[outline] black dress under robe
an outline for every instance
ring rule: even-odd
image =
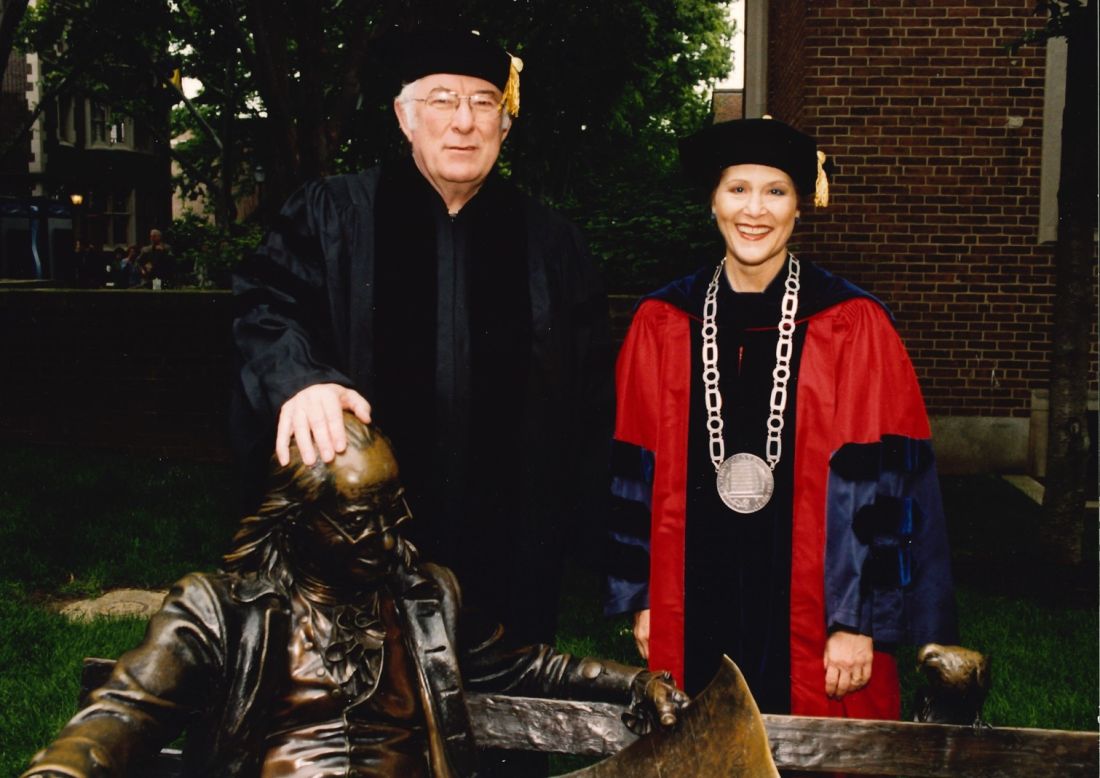
[[[796,329],[782,436],[782,455],[774,473],[775,490],[768,504],[754,514],[739,514],[724,506],[716,490],[716,474],[709,452],[701,357],[701,330],[693,327],[691,410],[689,425],[685,587],[685,684],[690,693],[698,693],[713,677],[718,668],[717,657],[728,653],[742,670],[761,710],[778,713],[789,711],[789,619],[793,438],[798,358],[802,337]],[[786,274],[784,270],[762,293],[735,293],[723,279],[719,285],[717,309],[720,384],[723,406],[725,457],[746,451],[766,461],[767,426],[781,302]],[[692,291],[705,294],[704,284]]]

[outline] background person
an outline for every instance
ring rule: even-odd
[[[164,242],[160,229],[150,229],[149,237],[150,243],[142,248],[139,257],[139,262],[142,267],[149,267],[148,279],[149,285],[155,288],[159,286],[155,283],[159,279],[161,287],[171,287],[176,281],[176,263],[170,246]]]
[[[681,142],[685,171],[704,189],[726,249],[721,261],[646,297],[637,310],[619,359],[614,491],[626,504],[613,527],[608,613],[633,613],[638,650],[653,664],[670,667],[691,694],[710,680],[722,652],[735,659],[763,712],[897,719],[901,704],[893,645],[957,641],[948,547],[926,413],[913,369],[885,306],[865,292],[792,253],[787,248],[805,199],[827,204],[827,184],[813,139],[778,120],[752,119],[714,125]]]

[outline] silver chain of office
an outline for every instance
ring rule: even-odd
[[[770,413],[767,422],[767,443],[766,452],[767,466],[772,472],[780,460],[782,452],[781,436],[784,425],[783,415],[786,405],[795,320],[798,304],[800,263],[793,254],[789,254],[789,266],[781,308],[779,335],[776,346],[776,362],[773,372],[773,386],[770,399]],[[716,318],[718,285],[725,266],[725,258],[717,267],[707,290],[703,310],[702,347],[703,376],[711,459],[717,472],[726,460],[723,434],[722,399],[719,389],[720,374],[718,364],[718,351]]]

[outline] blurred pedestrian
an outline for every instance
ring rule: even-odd
[[[164,242],[161,231],[154,227],[149,234],[150,243],[141,249],[141,262],[143,266],[147,263],[151,263],[151,268],[149,280],[151,288],[162,288],[171,287],[176,281],[176,263],[170,245]]]

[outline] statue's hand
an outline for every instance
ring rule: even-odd
[[[629,711],[623,715],[623,723],[635,734],[644,735],[656,728],[671,729],[675,727],[679,719],[679,713],[689,702],[688,696],[675,685],[670,673],[642,671],[635,678],[631,685],[632,699]]]

